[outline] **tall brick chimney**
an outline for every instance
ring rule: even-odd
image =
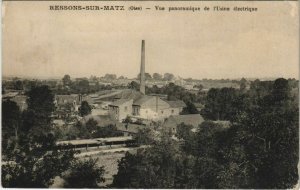
[[[141,55],[141,61],[140,76],[140,92],[144,94],[145,94],[145,41],[143,40],[142,39]]]

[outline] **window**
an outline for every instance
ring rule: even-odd
[[[124,109],[124,111],[128,112],[127,111],[127,106],[125,106]]]
[[[133,107],[133,115],[139,115],[139,108],[137,107]]]
[[[164,112],[165,111],[161,111],[162,115]]]
[[[172,115],[174,112],[173,108],[171,111]]]

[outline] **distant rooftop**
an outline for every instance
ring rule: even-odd
[[[177,101],[165,101],[173,108],[181,108],[186,107],[186,105],[183,101],[179,100],[175,100]]]
[[[191,126],[196,127],[203,122],[204,122],[204,118],[199,114],[190,114],[186,115],[176,115],[170,116],[168,120],[173,120],[178,125],[182,123],[186,124],[187,125],[193,125]]]
[[[142,96],[138,99],[135,100],[133,104],[134,105],[141,105],[148,101],[149,100],[156,97],[152,96],[149,96],[145,95],[143,96]]]
[[[117,100],[111,103],[109,106],[119,106],[129,101],[131,101],[131,99],[121,99]]]

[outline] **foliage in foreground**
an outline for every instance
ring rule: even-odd
[[[180,141],[176,141],[166,135],[162,139],[151,147],[135,154],[127,154],[119,163],[119,168],[118,172],[115,176],[112,186],[116,188],[266,188],[273,189],[278,188],[282,189],[294,187],[298,180],[297,166],[298,162],[298,146],[299,134],[298,127],[299,123],[298,119],[299,111],[297,103],[292,95],[288,81],[284,79],[277,79],[269,89],[265,89],[264,93],[257,93],[252,90],[244,92],[236,97],[242,96],[244,104],[236,108],[238,110],[227,110],[235,113],[231,127],[225,128],[217,122],[207,121],[201,124],[196,133],[185,131],[184,127],[190,131],[191,127],[182,124],[178,126],[178,132],[177,137]],[[227,117],[222,106],[222,117],[219,109],[209,109],[210,116],[218,116],[215,118]],[[215,98],[225,98],[223,97],[218,97],[218,92]],[[227,94],[230,90],[225,90]]]
[[[2,130],[3,134],[2,139],[2,164],[1,179],[3,187],[28,188],[46,188],[52,185],[56,176],[62,177],[63,173],[69,169],[74,163],[78,163],[74,157],[75,151],[71,150],[60,151],[56,146],[56,140],[51,127],[51,117],[54,107],[53,100],[54,96],[53,95],[47,86],[39,86],[31,89],[28,93],[28,98],[27,100],[28,108],[22,112],[19,109],[16,103],[11,101],[4,101],[2,109],[4,118],[2,125]],[[89,170],[86,170],[85,174],[93,175],[95,170],[97,174],[96,177],[98,177],[98,173],[99,168],[92,168],[91,162],[83,163],[79,162],[79,166],[88,166]],[[86,183],[91,181],[93,179],[89,179]],[[104,172],[101,167],[101,172]]]
[[[105,182],[105,180],[103,176],[104,175],[104,171],[103,167],[101,167],[97,166],[97,159],[90,159],[86,161],[77,161],[72,164],[70,172],[64,176],[65,183],[64,186],[66,188],[97,188],[99,187],[97,183]]]
[[[5,116],[15,114],[15,117],[6,117],[3,126],[3,132],[6,134],[2,140],[3,144],[3,154],[2,158],[5,163],[2,167],[2,185],[5,187],[47,187],[53,183],[53,177],[62,175],[60,174],[67,169],[74,158],[74,151],[59,151],[55,146],[55,139],[50,129],[51,121],[50,116],[54,108],[53,101],[53,95],[46,85],[32,89],[28,94],[28,108],[22,113],[17,111],[18,109],[15,104],[8,101],[3,103],[3,111]]]

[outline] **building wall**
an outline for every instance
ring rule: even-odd
[[[154,97],[150,99],[142,104],[142,106],[133,106],[133,115],[137,115],[142,118],[150,120],[163,120],[166,118],[167,118],[172,115],[179,115],[183,108],[173,108],[166,102],[157,97]],[[139,114],[136,113],[138,112]]]
[[[121,121],[127,117],[127,116],[132,114],[132,108],[133,100],[130,100],[118,106],[109,106],[109,114],[115,119],[119,121]]]
[[[158,97],[152,97],[141,105],[140,108],[140,112],[139,116],[142,118],[150,120],[160,120],[164,118],[164,111],[161,111],[170,108],[170,105]]]
[[[141,109],[152,109],[154,111],[170,108],[170,105],[166,102],[162,100],[158,97],[154,97],[150,98],[148,101],[144,102],[141,106]]]
[[[144,102],[141,106],[137,105],[131,105],[133,104],[133,100],[131,100],[123,104],[116,107],[117,106],[109,106],[109,114],[114,118],[117,120],[121,121],[126,118],[126,117],[131,115],[139,117],[144,119],[157,121],[160,120],[162,121],[172,115],[179,115],[183,108],[173,108],[166,102],[158,97],[153,97],[148,100]]]
[[[132,115],[134,116],[136,116],[140,115],[140,106],[133,105],[132,108]]]
[[[115,106],[109,106],[109,114],[113,119],[118,120],[119,116],[119,107]]]
[[[158,115],[159,113],[159,118],[162,119],[163,119],[167,118],[172,115],[179,115],[179,114],[182,110],[182,108],[171,108],[171,107],[166,109],[160,110],[159,109]]]
[[[119,121],[121,121],[127,117],[127,116],[132,114],[132,108],[133,100],[131,100],[119,106],[120,111],[119,114]]]
[[[153,120],[159,120],[158,113],[149,108],[140,108],[140,114],[139,116],[144,119]]]
[[[101,108],[96,108],[91,110],[91,115],[108,115],[108,110],[104,110]]]

